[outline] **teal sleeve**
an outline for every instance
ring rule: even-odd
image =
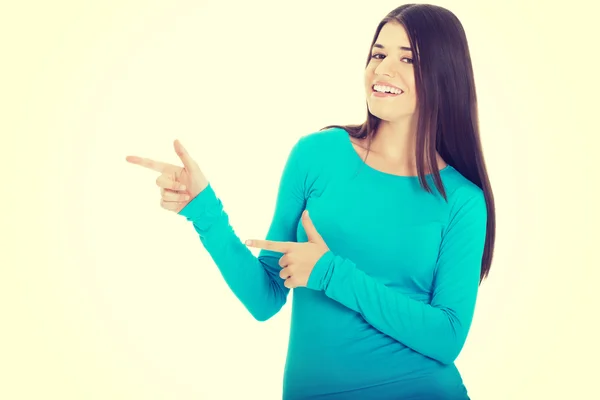
[[[307,288],[322,291],[330,298],[359,313],[372,326],[417,352],[445,364],[453,363],[464,345],[473,317],[479,285],[481,265],[486,233],[487,213],[485,200],[482,193],[465,202],[450,220],[443,235],[435,271],[434,286],[430,303],[416,300],[386,285],[366,274],[351,261],[329,252],[317,262],[309,278]]]
[[[280,268],[278,263],[281,254],[262,251],[257,258],[239,238],[230,224],[229,218],[220,199],[216,195],[211,184],[187,204],[179,213],[192,223],[203,245],[220,271],[228,286],[254,318],[262,322],[276,315],[286,302],[289,291],[284,285],[284,281],[279,277]],[[284,241],[296,241],[296,231],[298,222],[305,205],[304,196],[304,182],[299,140],[293,148],[287,160],[280,180],[274,215],[267,236],[267,240]]]

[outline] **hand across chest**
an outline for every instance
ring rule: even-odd
[[[384,284],[400,287],[417,285],[426,290],[431,286],[442,239],[444,215],[439,206],[429,206],[422,204],[415,204],[411,199],[353,193],[352,190],[338,190],[309,199],[307,203],[313,222],[333,253],[350,260],[360,269],[372,277],[380,279]],[[307,240],[303,228],[299,223],[298,236],[299,241]]]

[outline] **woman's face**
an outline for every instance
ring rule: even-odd
[[[414,71],[412,61],[412,53],[408,36],[403,26],[392,22],[384,25],[379,34],[371,51],[371,58],[365,72],[365,86],[369,111],[375,116],[385,121],[393,122],[410,117],[415,113],[417,101],[415,86]]]

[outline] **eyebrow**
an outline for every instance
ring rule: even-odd
[[[399,49],[407,51],[411,51],[413,50],[409,47],[403,46],[399,46]],[[384,46],[378,43],[376,43],[372,46],[375,48],[379,48],[382,49],[386,48]]]

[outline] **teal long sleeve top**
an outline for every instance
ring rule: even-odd
[[[417,177],[399,176],[377,170],[364,163],[354,148],[346,131],[338,127],[303,135],[292,148],[281,176],[274,214],[265,239],[279,241],[308,241],[300,219],[303,210],[308,209],[315,226],[330,249],[317,261],[306,286],[293,289],[290,334],[283,383],[283,400],[469,399],[467,390],[454,362],[464,345],[474,314],[486,233],[487,211],[483,191],[449,165],[440,171],[448,198],[447,202],[435,189],[433,194],[422,189]],[[257,320],[264,321],[276,314],[286,303],[290,291],[279,276],[281,254],[262,249],[256,257],[236,234],[220,199],[210,185],[179,212],[190,222],[233,293]]]

